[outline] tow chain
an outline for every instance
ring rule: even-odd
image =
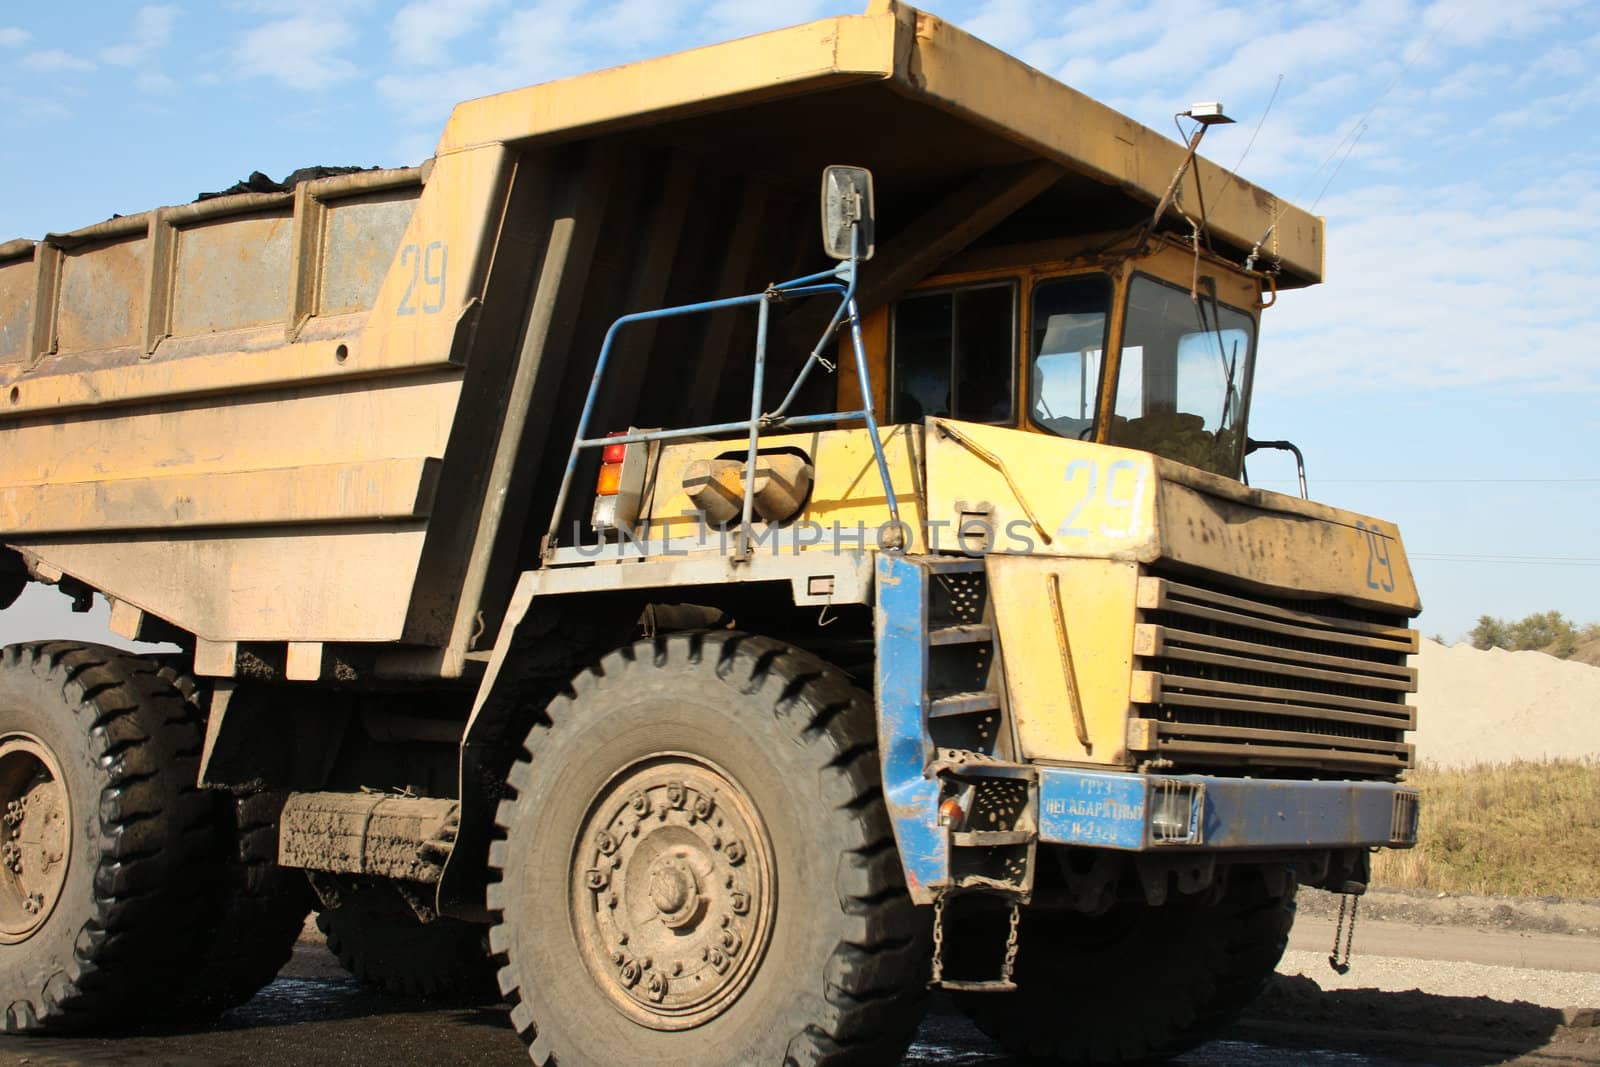
[[[1351,970],[1350,959],[1360,897],[1349,894],[1341,895],[1338,916],[1332,949],[1328,959],[1330,966],[1335,973],[1343,976]],[[1340,945],[1341,933],[1344,938],[1342,963],[1340,959]],[[1349,909],[1349,927],[1345,928],[1346,907],[1348,903]]]
[[[1019,939],[1018,934],[1020,911],[1019,904],[1014,901],[1010,905],[1009,925],[1001,976],[1001,982],[1009,982],[1013,979],[1014,966],[1018,948]]]
[[[937,988],[943,984],[944,911],[946,900],[945,894],[935,898],[932,935],[933,945],[930,986]],[[1012,982],[1019,942],[1020,905],[1015,900],[1010,904],[1007,936],[999,982],[1006,983]]]

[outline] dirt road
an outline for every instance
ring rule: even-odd
[[[1497,918],[1477,926],[1446,925],[1378,903],[1358,926],[1354,967],[1342,978],[1330,972],[1326,958],[1335,923],[1330,908],[1312,898],[1296,930],[1278,977],[1255,1008],[1227,1034],[1175,1061],[1193,1067],[1306,1065],[1310,1067],[1418,1067],[1422,1065],[1600,1065],[1600,1019],[1592,1009],[1600,1009],[1600,924],[1581,933],[1552,931],[1575,926],[1569,916],[1550,922]],[[0,1039],[0,1067],[104,1067],[151,1064],[263,1067],[381,1064],[387,1067],[527,1063],[519,1043],[495,1004],[423,1008],[366,991],[345,975],[321,944],[307,938],[279,979],[254,1000],[206,1031],[148,1033],[117,1039]],[[940,1000],[936,1000],[904,1067],[1007,1067],[1018,1064]]]

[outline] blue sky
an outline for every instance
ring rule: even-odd
[[[1306,451],[1313,497],[1397,522],[1406,538],[1425,603],[1423,631],[1459,637],[1481,612],[1513,617],[1554,607],[1583,622],[1600,618],[1600,194],[1600,132],[1583,107],[1600,101],[1600,5],[1580,0],[1202,4],[1186,0],[928,0],[923,6],[1165,133],[1190,101],[1220,99],[1239,123],[1208,135],[1206,155],[1328,219],[1328,284],[1286,296],[1266,315],[1252,430],[1256,437],[1291,437]],[[222,188],[258,169],[277,177],[306,164],[412,165],[428,155],[452,104],[461,99],[861,7],[817,0],[462,0],[392,4],[351,0],[179,0],[171,2],[0,5],[0,131],[10,149],[0,182],[0,240],[69,229]],[[0,641],[62,631],[55,594],[37,594],[0,618]],[[1273,455],[1256,461],[1256,484],[1291,490],[1293,468]]]

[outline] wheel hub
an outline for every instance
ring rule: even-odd
[[[29,734],[13,733],[0,736],[0,944],[18,943],[32,936],[47,920],[61,894],[65,882],[71,849],[71,810],[59,766],[50,750],[37,738]]]
[[[633,766],[610,780],[592,803],[577,840],[572,897],[574,924],[588,967],[600,986],[627,1015],[654,1029],[679,1030],[699,1025],[724,1011],[747,985],[767,945],[775,902],[772,852],[758,815],[745,792],[716,766],[688,755],[662,755]]]

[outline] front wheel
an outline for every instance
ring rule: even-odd
[[[661,1065],[887,1063],[899,1059],[920,1020],[928,953],[927,924],[908,900],[881,791],[870,698],[817,658],[765,638],[720,632],[673,635],[619,650],[576,679],[525,741],[529,757],[511,769],[515,798],[503,802],[496,818],[506,837],[491,850],[490,908],[498,914],[490,945],[507,960],[499,981],[535,1063],[568,1066],[646,1061]]]
[[[985,1032],[1013,1052],[1038,1061],[1068,1064],[1114,1064],[1148,1062],[1174,1056],[1214,1036],[1255,998],[1281,958],[1294,917],[1295,889],[1291,879],[1284,894],[1273,893],[1254,871],[1240,871],[1218,901],[1175,897],[1159,908],[1126,901],[1100,917],[1054,912],[1024,913],[1016,965],[1017,991],[1000,994],[962,994],[956,1004]]]
[[[495,968],[486,943],[485,927],[442,916],[424,924],[395,889],[379,885],[345,891],[339,907],[319,913],[316,923],[325,936],[329,950],[347,971],[367,984],[394,995],[430,1000],[472,1001],[492,997],[495,983]]]

